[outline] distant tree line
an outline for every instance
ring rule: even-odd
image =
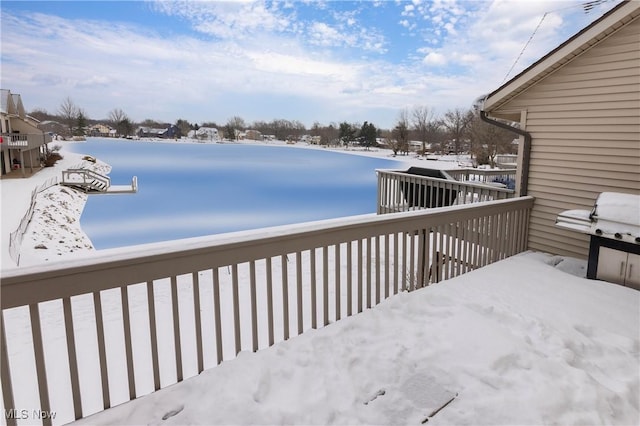
[[[393,129],[380,129],[373,122],[356,123],[342,122],[325,125],[315,121],[309,130],[298,120],[277,119],[247,123],[241,116],[233,116],[224,123],[205,122],[200,125],[181,118],[177,119],[174,124],[178,131],[178,137],[187,136],[191,130],[197,130],[201,127],[217,128],[225,139],[234,140],[242,131],[253,130],[278,140],[297,141],[306,136],[310,136],[314,142],[324,146],[363,147],[367,150],[381,145],[392,150],[395,155],[407,155],[414,149],[419,155],[436,154],[458,154],[469,153],[478,164],[494,164],[497,154],[515,153],[514,134],[482,121],[476,108],[447,110],[441,117],[429,106],[422,105],[403,109],[398,114]],[[145,118],[141,123],[134,123],[121,108],[110,110],[105,120],[94,120],[89,118],[84,109],[75,104],[68,96],[61,103],[56,113],[51,114],[41,109],[33,110],[30,115],[39,120],[60,123],[62,136],[72,136],[85,135],[88,128],[100,124],[107,124],[115,131],[115,135],[122,137],[133,135],[138,127],[167,128],[173,124]],[[417,141],[419,148],[415,149]]]

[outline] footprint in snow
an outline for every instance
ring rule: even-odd
[[[183,404],[176,409],[168,412],[162,417],[162,420],[166,420],[180,413],[184,408]]]

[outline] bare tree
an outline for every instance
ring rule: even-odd
[[[399,151],[404,153],[406,155],[409,151],[409,120],[408,118],[409,114],[407,110],[403,109],[399,114],[398,119],[392,133],[394,139],[391,146],[395,155]]]
[[[234,116],[228,119],[227,123],[224,128],[224,132],[226,139],[231,140],[235,140],[238,132],[246,128],[246,124],[243,118],[238,116]]]
[[[109,122],[115,129],[118,135],[122,135],[127,136],[132,133],[133,125],[131,121],[127,115],[122,109],[116,108],[109,112],[108,117]]]
[[[76,125],[79,112],[79,108],[75,104],[70,97],[66,97],[58,108],[58,114],[62,124],[66,125],[68,129],[69,135],[73,135],[74,131],[74,126]]]
[[[469,135],[472,141],[472,153],[480,165],[481,164],[489,163],[491,167],[495,167],[495,159],[498,154],[512,153],[513,147],[514,134],[504,129],[487,123],[481,120],[479,115],[475,115],[469,126]]]
[[[426,155],[426,145],[429,140],[436,121],[434,111],[427,106],[416,106],[412,111],[412,126],[418,138],[422,143],[422,155]]]
[[[325,145],[330,145],[337,144],[339,140],[339,126],[335,123],[330,123],[329,125],[324,127],[320,129],[320,144]]]
[[[466,138],[469,125],[474,116],[473,112],[470,109],[465,111],[458,108],[459,109],[450,110],[446,113],[442,122],[443,126],[446,128],[448,135],[454,146],[454,150],[456,155],[460,153],[464,147],[465,138]]]

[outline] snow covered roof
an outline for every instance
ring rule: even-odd
[[[14,109],[15,109],[11,95],[10,91],[6,89],[0,89],[0,112],[6,114],[15,113]]]

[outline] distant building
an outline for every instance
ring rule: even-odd
[[[205,127],[201,127],[196,130],[191,130],[187,136],[194,139],[203,140],[214,141],[218,141],[221,139],[217,128]]]
[[[248,130],[244,132],[244,136],[243,138],[247,140],[252,140],[261,141],[263,140],[262,133],[256,130]]]
[[[112,136],[116,133],[114,131],[112,134],[112,129],[110,126],[103,124],[99,123],[91,126],[87,129],[87,133],[91,136],[96,136],[107,137]]]
[[[174,125],[170,125],[166,128],[163,128],[139,127],[136,132],[136,135],[141,138],[159,138],[172,139],[181,137],[181,133],[179,128]]]

